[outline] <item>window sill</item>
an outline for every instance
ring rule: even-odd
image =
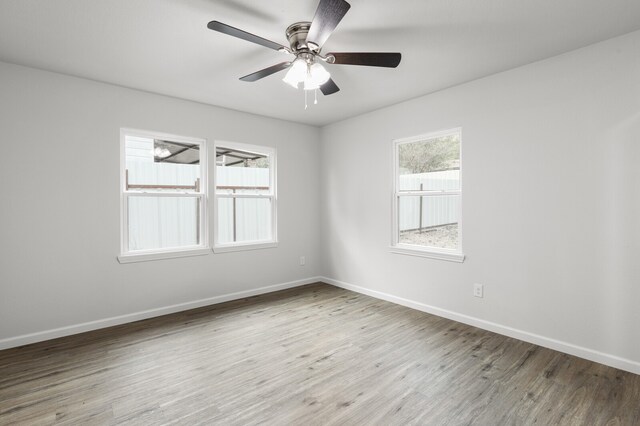
[[[278,246],[277,240],[276,242],[254,243],[242,243],[216,246],[213,248],[213,252],[216,253],[235,252],[239,251],[254,250],[272,248],[274,248]]]
[[[193,249],[176,250],[164,252],[138,253],[130,253],[118,256],[117,258],[120,264],[138,262],[151,261],[165,259],[205,255],[211,253],[211,248],[197,248]]]
[[[411,248],[400,246],[391,246],[390,249],[391,253],[422,257],[453,262],[462,263],[465,259],[465,255],[461,253],[452,252],[448,251],[442,251],[434,249],[420,248]]]

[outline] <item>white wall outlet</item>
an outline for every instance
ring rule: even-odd
[[[483,298],[483,285],[478,283],[475,283],[473,287],[473,292],[474,296],[479,298]]]
[[[306,263],[306,261],[305,256],[300,256],[300,258],[299,262],[300,266],[304,266]]]

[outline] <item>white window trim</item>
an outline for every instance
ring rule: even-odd
[[[213,219],[214,237],[213,252],[218,253],[235,252],[240,251],[273,248],[278,246],[277,231],[277,152],[274,147],[263,146],[241,143],[219,140],[215,140],[213,150],[213,175],[212,179],[213,197]],[[218,146],[269,155],[270,159],[270,184],[271,192],[268,194],[245,194],[225,195],[217,193],[217,168],[216,155]],[[218,198],[263,198],[271,200],[271,240],[246,241],[231,243],[219,243],[218,220]]]
[[[454,262],[464,262],[465,256],[462,251],[463,238],[462,227],[462,205],[463,201],[462,192],[462,176],[463,172],[462,151],[462,129],[460,127],[404,138],[393,140],[392,145],[392,156],[393,190],[391,199],[392,201],[392,231],[390,251],[395,254],[399,254],[423,257]],[[408,143],[413,143],[446,136],[453,134],[460,134],[460,189],[457,191],[443,191],[435,193],[434,191],[419,191],[403,192],[401,195],[399,191],[398,149],[400,145]],[[461,197],[458,226],[459,244],[459,249],[448,249],[408,244],[399,243],[399,230],[398,211],[399,199],[403,196],[418,196],[460,195]]]
[[[172,251],[141,251],[134,254],[126,254],[118,256],[118,260],[120,264],[166,259],[186,257],[205,255],[211,254],[211,249],[207,247],[208,248],[190,248],[182,249],[184,248],[169,249]]]
[[[207,144],[206,139],[188,137],[152,131],[124,128],[120,128],[120,189],[121,241],[120,254],[117,258],[120,263],[128,263],[202,255],[212,253],[209,244],[207,187],[208,189]],[[198,193],[176,193],[145,191],[126,191],[126,136],[161,139],[200,145],[200,168],[201,172],[200,189]],[[132,195],[138,196],[183,197],[192,197],[197,196],[200,200],[200,245],[158,249],[129,251],[128,246],[129,239],[128,232],[128,198]]]

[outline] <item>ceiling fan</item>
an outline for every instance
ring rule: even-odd
[[[319,89],[325,95],[330,95],[340,90],[320,62],[332,64],[370,66],[396,68],[401,60],[401,53],[375,52],[331,53],[322,56],[321,49],[324,44],[351,7],[345,0],[320,0],[319,4],[312,22],[297,22],[289,26],[285,31],[290,47],[286,47],[274,42],[223,23],[216,21],[210,21],[207,28],[270,48],[274,50],[294,55],[295,59],[277,64],[240,78],[241,81],[253,82],[278,72],[289,69],[283,80],[295,88],[302,87],[305,91]]]

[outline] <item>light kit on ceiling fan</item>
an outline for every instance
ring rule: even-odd
[[[310,62],[301,58],[296,58],[283,79],[284,82],[295,88],[300,88],[301,84],[304,90],[314,90],[318,89],[329,80],[330,76],[329,72],[320,64],[316,62]]]
[[[330,74],[319,61],[330,64],[356,65],[394,68],[399,65],[401,58],[401,53],[376,52],[332,53],[322,56],[321,51],[322,47],[350,8],[350,4],[343,0],[320,0],[319,4],[312,22],[297,22],[289,26],[285,32],[290,48],[223,23],[216,21],[210,21],[207,28],[295,56],[292,61],[282,62],[240,78],[241,81],[253,82],[278,72],[288,69],[283,81],[296,89],[303,88],[305,95],[305,110],[307,106],[306,99],[307,91],[319,89],[324,95],[330,95],[340,90],[332,79]]]

